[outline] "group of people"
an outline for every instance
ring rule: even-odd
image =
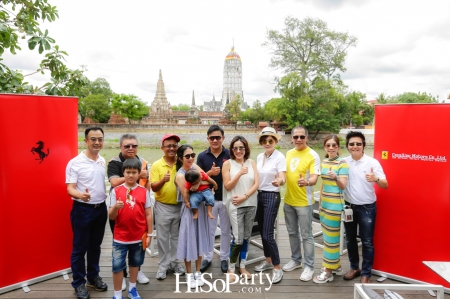
[[[339,240],[342,209],[347,208],[353,210],[353,222],[344,222],[351,269],[344,275],[344,279],[353,279],[361,275],[361,282],[369,283],[374,254],[373,241],[376,212],[374,184],[387,189],[388,183],[379,162],[364,154],[365,136],[358,132],[350,132],[346,137],[346,146],[351,155],[344,159],[339,156],[339,138],[335,135],[328,135],[323,142],[327,157],[321,162],[318,154],[307,145],[308,131],[304,126],[292,128],[291,139],[295,147],[287,152],[286,157],[275,148],[281,137],[272,127],[265,127],[256,138],[265,151],[252,160],[248,141],[242,136],[233,136],[228,149],[223,144],[226,135],[221,127],[214,125],[207,130],[208,148],[197,155],[189,144],[179,145],[180,137],[174,134],[165,134],[161,141],[162,157],[149,166],[143,158],[138,156],[138,140],[135,134],[124,134],[120,139],[120,154],[108,163],[107,176],[111,184],[110,199],[106,201],[105,184],[106,163],[99,153],[103,145],[104,133],[101,127],[90,127],[85,130],[86,149],[68,163],[66,170],[67,191],[74,201],[71,216],[73,235],[73,248],[71,258],[73,277],[72,285],[78,299],[90,298],[86,286],[102,292],[108,289],[99,274],[100,248],[108,215],[113,236],[112,265],[115,299],[120,299],[126,287],[127,268],[126,257],[128,253],[129,280],[128,298],[140,298],[135,283],[149,283],[148,279],[140,269],[145,257],[145,250],[152,240],[154,223],[158,236],[158,268],[155,279],[164,280],[168,271],[186,276],[186,284],[191,288],[202,286],[204,282],[201,274],[210,266],[213,257],[216,228],[220,226],[220,259],[222,272],[230,275],[230,281],[243,277],[250,278],[251,274],[246,269],[249,241],[256,218],[263,245],[265,260],[253,269],[258,272],[272,270],[272,283],[280,283],[284,272],[304,267],[300,280],[324,283],[333,280],[333,273],[344,274],[340,265]],[[320,195],[320,218],[324,239],[324,257],[320,274],[314,277],[314,241],[312,231],[314,197],[312,188],[317,182],[320,175],[322,179]],[[281,201],[280,188],[286,184],[284,211],[291,251],[291,260],[282,267],[277,244],[274,237],[274,227]],[[358,225],[361,240],[363,261],[360,269],[357,238]],[[195,270],[192,274],[191,262],[195,262]],[[107,211],[105,200],[110,207]],[[303,243],[303,259],[301,249]]]

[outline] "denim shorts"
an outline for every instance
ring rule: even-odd
[[[199,203],[203,200],[205,200],[205,205],[207,205],[214,206],[215,202],[215,198],[213,193],[212,193],[211,189],[208,188],[199,192],[194,192],[190,194],[190,204],[191,208],[195,209],[199,209],[198,208]]]
[[[126,257],[128,251],[128,265],[131,267],[138,267],[142,265],[144,261],[145,254],[145,250],[142,250],[142,242],[130,244],[126,244],[118,243],[113,241],[112,252],[112,272],[115,273],[119,272],[126,268]]]

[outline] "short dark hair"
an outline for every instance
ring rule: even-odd
[[[122,167],[122,171],[125,171],[125,169],[137,169],[139,173],[141,170],[142,164],[139,159],[135,158],[129,158],[131,159],[126,159],[123,163]]]
[[[200,173],[195,169],[190,169],[186,171],[185,176],[185,180],[190,183],[193,183],[197,181],[200,177]]]
[[[349,131],[346,136],[346,146],[348,149],[349,140],[354,137],[358,137],[362,139],[363,147],[364,149],[366,145],[365,136],[361,132],[357,131]]]
[[[238,135],[234,137],[233,138],[231,141],[229,150],[230,152],[230,158],[234,160],[236,159],[233,149],[234,145],[237,141],[241,141],[243,144],[245,148],[244,161],[246,161],[250,156],[250,149],[247,141],[243,136],[239,135]]]
[[[128,133],[124,134],[120,137],[119,144],[121,146],[123,142],[123,140],[128,139],[133,139],[137,141],[135,142],[138,142],[137,135]]]
[[[211,125],[207,132],[207,136],[209,136],[212,132],[216,131],[220,131],[223,137],[224,135],[224,131],[220,126],[216,125],[212,125],[212,127]]]
[[[193,150],[193,148],[192,146],[188,144],[183,144],[185,145],[180,146],[177,151],[176,169],[178,171],[181,167],[183,162],[182,162],[184,151],[189,148]]]
[[[96,131],[98,130],[102,132],[102,135],[104,135],[104,132],[102,128],[97,126],[93,126],[91,127],[87,127],[85,130],[85,137],[87,140],[88,133],[91,131]]]
[[[304,126],[298,125],[300,126],[294,126],[296,127],[292,128],[291,133],[291,135],[293,135],[295,130],[302,129],[305,131],[305,135],[308,136],[308,131]]]

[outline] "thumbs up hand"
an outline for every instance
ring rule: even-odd
[[[240,174],[243,175],[248,173],[248,167],[243,165],[245,164],[243,162],[242,164],[242,168],[241,166]]]
[[[327,175],[328,175],[330,179],[335,180],[337,179],[337,176],[334,171],[333,172],[331,165],[329,168],[329,172],[328,170]]]
[[[280,186],[280,183],[278,179],[278,174],[275,174],[274,177],[274,179],[271,183],[273,186],[278,187]]]
[[[215,164],[215,162],[213,162],[210,172],[211,173],[210,176],[215,176],[220,174],[220,167],[216,167]]]
[[[120,197],[119,197],[117,201],[116,202],[115,207],[118,209],[122,209],[124,206],[124,204]]]
[[[371,167],[369,173],[366,173],[365,177],[367,182],[376,182],[378,179],[373,172],[373,167]]]
[[[299,187],[303,187],[309,185],[307,180],[304,178],[303,177],[301,173],[300,173],[298,181],[298,185]]]
[[[91,201],[90,200],[91,196],[88,190],[88,188],[86,188],[85,192],[83,192],[81,197],[79,198],[85,202]]]
[[[170,180],[170,170],[168,170],[166,174],[165,174],[163,178],[164,182],[169,182]]]

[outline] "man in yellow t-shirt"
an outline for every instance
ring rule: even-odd
[[[308,130],[302,126],[292,128],[291,139],[296,147],[286,153],[286,179],[287,189],[284,201],[284,210],[286,226],[289,236],[291,251],[291,261],[282,267],[284,271],[290,271],[302,267],[302,257],[300,243],[299,225],[303,242],[304,258],[305,268],[299,279],[303,281],[308,281],[312,279],[314,272],[314,241],[312,231],[312,224],[314,197],[313,196],[313,187],[316,183],[320,172],[320,158],[318,154],[307,145],[308,137]]]
[[[158,242],[159,267],[156,275],[156,279],[161,280],[165,279],[167,270],[184,275],[186,270],[176,259],[176,252],[178,243],[181,203],[177,203],[177,191],[174,182],[176,174],[176,153],[180,139],[177,135],[171,134],[167,134],[163,136],[161,149],[164,153],[163,157],[152,164],[150,175],[151,188],[155,193],[155,205],[154,207],[156,227]]]

